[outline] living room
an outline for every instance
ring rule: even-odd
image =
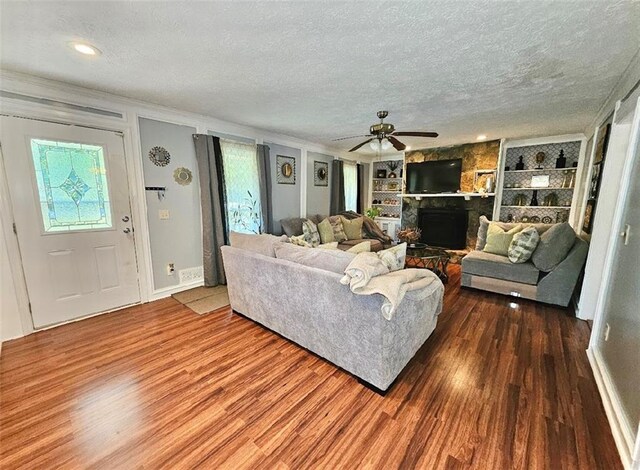
[[[0,324],[0,461],[3,468],[71,467],[374,468],[635,468],[638,464],[640,322],[634,314],[638,291],[637,190],[640,7],[632,2],[570,4],[477,3],[471,16],[468,3],[272,3],[262,2],[162,3],[111,2],[2,2],[0,208],[1,297]]]

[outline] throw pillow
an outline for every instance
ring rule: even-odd
[[[304,235],[301,235],[297,236],[293,236],[289,238],[289,242],[293,244],[298,246],[310,248],[311,246],[305,239]]]
[[[347,250],[346,251],[350,253],[356,253],[354,254],[365,252],[370,252],[371,250],[371,242],[369,241],[364,241],[353,246]]]
[[[344,231],[344,228],[340,216],[329,216],[328,219],[333,229],[334,241],[341,242],[347,240],[347,237]]]
[[[514,235],[508,249],[508,257],[510,261],[517,264],[526,262],[530,259],[538,244],[540,237],[535,227],[528,227]]]
[[[364,218],[362,217],[357,218],[349,220],[341,216],[341,220],[343,225],[344,231],[346,235],[348,240],[358,240],[363,238],[363,226]]]
[[[531,258],[532,262],[540,271],[547,272],[551,271],[564,260],[575,243],[576,235],[572,227],[567,223],[556,224],[543,233],[540,237],[539,243]]]
[[[491,222],[488,227],[486,243],[482,251],[504,256],[508,256],[508,252],[509,246],[515,234],[522,230],[522,226],[518,225],[507,231],[502,228],[495,222]]]
[[[230,230],[229,239],[230,246],[241,249],[253,252],[270,257],[275,257],[274,247],[281,242],[286,241],[287,236],[276,236],[268,234],[248,234],[231,231]]]
[[[324,244],[334,242],[334,235],[333,228],[329,220],[326,218],[320,222],[317,226],[318,231],[320,235],[321,242]]]
[[[475,249],[479,251],[483,250],[486,243],[487,232],[490,222],[486,216],[482,215],[479,219],[479,226],[477,236],[476,246]]]
[[[379,259],[383,262],[390,272],[399,270],[403,269],[405,264],[407,243],[403,243],[387,249],[383,250],[376,253]]]
[[[295,218],[291,218],[281,219],[280,221],[283,232],[289,237],[303,235],[303,230],[302,226],[304,219],[297,217]]]
[[[328,242],[330,243],[319,244],[317,248],[321,249],[334,250],[338,250],[338,242]]]
[[[313,247],[317,247],[320,243],[320,236],[316,224],[309,219],[304,220],[302,225],[303,231],[303,235],[306,242]]]

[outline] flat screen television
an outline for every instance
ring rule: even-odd
[[[460,190],[462,159],[453,159],[449,160],[442,160],[428,161],[417,163],[408,163],[406,166],[406,191],[410,194],[415,194],[454,193]]]

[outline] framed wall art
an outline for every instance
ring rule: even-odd
[[[287,156],[277,155],[276,158],[276,180],[278,184],[295,184],[296,175],[295,174],[295,158]]]
[[[320,161],[314,161],[314,186],[324,186],[324,187],[328,186],[328,163]]]

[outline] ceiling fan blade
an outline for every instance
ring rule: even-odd
[[[438,137],[438,133],[434,132],[417,132],[408,131],[404,132],[394,132],[393,135],[396,136],[408,136],[425,137],[429,137],[433,138]]]
[[[363,135],[357,135],[353,136],[345,137],[340,138],[332,139],[332,141],[338,141],[350,139],[355,138],[367,137],[371,135],[369,134],[365,134]]]
[[[387,138],[392,144],[396,150],[401,151],[405,150],[406,146],[404,144],[394,137],[388,134]]]
[[[374,139],[372,138],[369,139],[357,145],[348,151],[351,152],[352,152],[359,149],[359,148],[372,141]]]

